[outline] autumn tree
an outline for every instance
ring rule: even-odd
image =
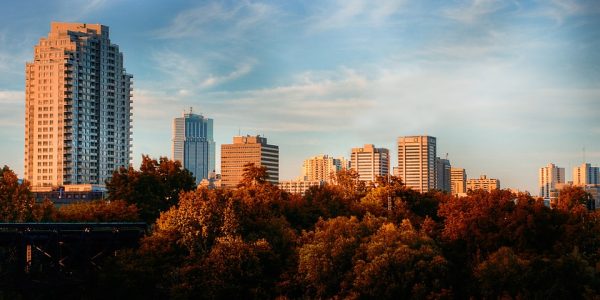
[[[35,202],[33,195],[29,188],[29,183],[25,182],[19,182],[17,175],[7,166],[4,166],[0,171],[0,220],[7,222],[24,222],[32,219],[32,213]]]
[[[439,246],[426,234],[415,229],[407,218],[398,226],[392,223],[385,223],[376,232],[360,245],[353,259],[353,265],[354,279],[352,285],[352,293],[359,298],[408,299],[420,299],[442,297],[451,295],[447,279],[449,266]]]
[[[60,207],[55,214],[54,219],[61,222],[109,222],[138,221],[139,219],[137,207],[133,204],[129,204],[122,200],[109,201],[101,200],[94,201],[76,203],[65,205]]]
[[[165,157],[161,157],[158,161],[143,154],[139,172],[131,167],[127,168],[122,167],[114,172],[111,179],[107,182],[108,200],[123,200],[131,204],[135,204],[139,209],[139,213],[142,220],[152,223],[158,217],[159,213],[178,203],[179,193],[183,191],[189,191],[195,189],[195,180],[191,173],[182,167],[180,161],[172,161]]]

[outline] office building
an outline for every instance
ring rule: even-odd
[[[564,185],[565,181],[565,169],[558,167],[552,163],[549,163],[548,166],[539,169],[539,178],[538,182],[539,192],[539,196],[547,200],[551,200],[557,198],[558,194],[559,186]]]
[[[599,167],[593,167],[588,163],[584,163],[577,167],[573,168],[573,186],[580,186],[595,185],[600,184],[599,177]]]
[[[436,165],[435,169],[436,173],[435,178],[436,178],[435,187],[436,189],[447,192],[451,192],[451,167],[449,159],[442,159],[436,156]]]
[[[306,159],[303,163],[301,179],[307,181],[323,181],[328,182],[332,181],[332,177],[337,171],[349,169],[350,162],[342,157],[338,158],[334,158],[327,155],[319,155]]]
[[[310,181],[306,180],[288,180],[286,181],[280,181],[278,185],[280,189],[285,191],[289,193],[298,194],[304,196],[307,190],[314,186],[320,187],[324,185],[326,181],[318,180],[314,180]]]
[[[215,171],[215,143],[213,137],[213,120],[205,117],[201,115],[192,113],[191,107],[189,112],[184,112],[182,117],[174,118],[173,123],[172,158],[182,163],[182,166],[191,172],[195,176],[197,185],[204,179],[208,179],[209,173]]]
[[[252,163],[256,166],[262,166],[266,167],[268,177],[267,181],[276,185],[279,181],[279,146],[268,144],[266,138],[259,135],[255,136],[234,136],[232,144],[225,144],[221,145],[221,185],[228,188],[237,186],[243,177],[244,164]]]
[[[468,179],[467,182],[467,190],[475,191],[478,190],[492,191],[493,190],[500,189],[500,181],[497,179],[489,178],[488,179],[486,175],[481,175],[480,178],[476,179]]]
[[[436,148],[436,138],[431,136],[406,136],[398,138],[397,147],[398,145],[398,163],[397,174],[402,180],[406,186],[420,192],[426,192],[432,189],[436,188],[436,174],[435,170]]]
[[[66,23],[52,22],[50,31],[47,37],[42,37],[34,49],[34,61],[26,63],[25,104],[25,177],[31,184],[34,190],[39,188],[78,184],[104,184],[116,168],[129,166],[131,157],[131,107],[132,75],[125,72],[123,55],[116,44],[111,43],[109,36],[109,28],[100,24]]]
[[[451,168],[451,194],[454,195],[459,195],[457,196],[465,195],[467,191],[466,183],[467,181],[467,177],[465,169],[461,168]]]
[[[350,167],[357,172],[361,181],[374,182],[378,176],[389,176],[390,163],[389,150],[385,148],[377,148],[372,144],[366,144],[361,148],[353,148],[351,154],[351,160]]]

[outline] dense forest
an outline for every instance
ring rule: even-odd
[[[317,299],[340,298],[363,299],[462,299],[466,298],[575,299],[598,299],[600,294],[600,213],[585,208],[590,196],[579,188],[565,188],[554,208],[547,207],[538,199],[527,194],[514,194],[507,190],[470,192],[466,197],[459,198],[437,191],[421,194],[404,186],[399,178],[381,179],[371,185],[361,182],[354,171],[342,171],[335,175],[335,183],[312,188],[303,196],[287,193],[266,182],[266,170],[247,164],[244,179],[236,189],[196,189],[193,177],[177,163],[164,158],[157,160],[144,156],[140,170],[121,168],[107,184],[109,199],[55,208],[49,201],[35,203],[26,183],[19,183],[14,173],[6,166],[0,172],[0,219],[5,222],[102,221],[146,221],[151,227],[137,248],[120,251],[105,262],[102,268],[86,277],[81,285],[70,287],[71,296],[93,299],[189,299],[240,298]],[[0,298],[19,298],[20,290],[0,292]]]

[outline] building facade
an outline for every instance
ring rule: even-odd
[[[436,178],[435,187],[436,189],[450,193],[451,191],[451,165],[449,159],[442,159],[436,156],[436,165],[435,169],[436,173],[435,178]]]
[[[124,68],[123,55],[116,44],[111,43],[109,36],[109,27],[98,24],[68,23],[52,22],[49,36],[41,38],[35,47],[33,61],[26,64],[25,139],[25,177],[31,184],[33,188],[52,187],[75,184],[104,184],[116,168],[129,166],[131,158],[132,113],[131,108],[132,75],[128,74]]]
[[[579,186],[596,185],[600,184],[599,173],[599,167],[593,167],[588,163],[583,163],[582,165],[573,168],[573,186]]]
[[[539,196],[543,198],[548,200],[556,198],[558,193],[559,185],[564,185],[565,181],[565,169],[558,167],[552,163],[550,163],[545,167],[539,168],[539,178],[538,182],[539,192]]]
[[[314,186],[318,186],[319,187],[324,185],[326,181],[318,180],[313,180],[311,181],[307,180],[289,180],[285,181],[280,181],[278,185],[280,189],[285,191],[289,193],[298,194],[304,196],[307,190]]]
[[[451,194],[454,195],[462,195],[466,194],[467,190],[466,184],[467,180],[467,175],[465,169],[461,168],[451,168]]]
[[[352,148],[350,167],[357,172],[361,181],[367,181],[374,182],[378,176],[389,176],[390,164],[389,150],[385,148],[377,148],[372,144],[366,144],[361,148]]]
[[[436,188],[435,166],[436,152],[436,138],[431,136],[405,136],[398,138],[397,144],[398,148],[398,163],[397,174],[402,180],[406,186],[423,193]]]
[[[221,183],[223,187],[237,187],[243,176],[244,165],[248,163],[253,163],[257,166],[262,166],[266,167],[268,177],[267,181],[273,184],[277,185],[279,181],[279,146],[268,144],[266,138],[259,135],[255,136],[234,136],[232,144],[225,144],[221,145]]]
[[[213,120],[198,114],[193,114],[191,108],[189,113],[183,113],[183,117],[175,118],[173,123],[172,158],[182,163],[183,167],[190,171],[195,176],[197,185],[204,179],[208,179],[209,173],[215,171],[215,143],[213,137]]]
[[[490,191],[498,189],[500,189],[500,181],[497,179],[489,178],[488,179],[486,175],[481,175],[480,178],[476,179],[468,179],[467,182],[467,190],[473,191],[480,190]]]
[[[306,159],[303,163],[301,179],[305,181],[323,181],[328,182],[332,181],[332,177],[335,173],[339,171],[348,169],[350,164],[349,161],[342,157],[338,158],[334,158],[327,155],[319,155]]]

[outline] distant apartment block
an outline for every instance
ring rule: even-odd
[[[402,179],[406,186],[423,193],[436,188],[436,174],[435,170],[436,152],[436,138],[431,136],[406,136],[398,138],[397,144],[398,148],[398,162],[397,175]]]
[[[449,159],[442,159],[436,156],[435,179],[436,177],[435,186],[436,189],[450,193],[451,191],[451,165]]]
[[[497,179],[489,178],[488,179],[486,175],[481,175],[480,178],[476,179],[468,179],[467,182],[467,190],[475,191],[476,190],[481,190],[490,191],[498,189],[500,189],[500,181]]]
[[[181,162],[184,168],[188,170],[196,177],[196,186],[204,179],[208,179],[209,173],[215,171],[215,143],[213,137],[213,120],[198,114],[193,114],[191,108],[189,112],[183,113],[182,117],[174,118],[173,123],[172,158]]]
[[[125,72],[123,55],[119,50],[119,46],[112,43],[109,37],[109,28],[100,24],[66,23],[52,22],[48,36],[40,39],[33,52],[33,61],[26,64],[25,73],[25,135],[24,176],[31,184],[33,189],[78,184],[104,184],[116,168],[129,166],[131,158],[132,75]]]
[[[377,148],[372,144],[366,144],[361,148],[353,148],[351,154],[351,161],[350,165],[352,169],[356,170],[361,181],[374,182],[378,176],[389,176],[390,164],[389,150],[385,148]]]
[[[253,163],[257,166],[262,166],[266,167],[268,177],[267,181],[273,184],[277,185],[279,181],[279,146],[268,144],[266,138],[259,135],[255,136],[237,136],[233,137],[233,144],[221,144],[221,183],[223,187],[237,187],[243,176],[244,165],[248,163]]]
[[[577,167],[573,168],[573,185],[576,186],[596,185],[600,184],[599,171],[599,167],[592,167],[590,163],[585,163]]]
[[[309,180],[311,181],[303,180],[290,180],[286,181],[280,181],[278,185],[280,189],[285,191],[289,193],[298,194],[304,196],[307,190],[314,186],[318,186],[319,187],[324,185],[326,181],[320,180]]]
[[[467,181],[467,175],[465,169],[461,168],[451,168],[451,194],[454,195],[464,195],[467,191],[466,183]]]
[[[539,168],[539,178],[538,182],[539,192],[539,196],[544,199],[549,200],[555,200],[558,195],[557,191],[559,190],[561,185],[564,185],[565,181],[565,169],[558,167],[552,163],[550,163],[545,167]]]
[[[303,162],[302,173],[301,178],[306,181],[322,181],[329,182],[332,180],[332,176],[339,171],[349,169],[350,162],[342,157],[338,158],[334,158],[327,155],[319,155],[307,159]]]

